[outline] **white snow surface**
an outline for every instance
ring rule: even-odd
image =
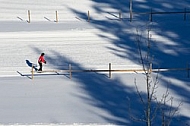
[[[153,15],[153,22],[148,21],[150,15],[134,13],[132,22],[129,21],[128,1],[102,0],[63,0],[0,0],[0,87],[0,125],[41,125],[96,126],[112,126],[127,125],[131,126],[142,125],[146,123],[132,120],[131,115],[142,119],[143,107],[135,87],[135,80],[143,98],[146,98],[146,84],[145,77],[143,72],[113,72],[110,79],[108,72],[82,72],[72,73],[72,78],[70,78],[70,73],[63,71],[69,69],[70,64],[73,70],[108,70],[110,62],[112,70],[142,69],[139,56],[139,52],[137,48],[137,33],[143,36],[141,39],[142,52],[146,52],[146,47],[147,28],[150,27],[151,47],[151,54],[153,58],[153,68],[186,68],[190,61],[190,47],[189,38],[190,28],[189,15],[188,13],[185,22],[183,14],[160,15]],[[190,84],[187,70],[177,71],[162,72],[158,73],[159,77],[159,82],[156,94],[159,99],[165,92],[169,83],[170,95],[175,99],[171,106],[175,108],[182,102],[178,112],[171,122],[171,126],[186,125],[190,125],[190,100],[189,96],[190,90]],[[171,3],[164,0],[145,0],[133,0],[133,12],[149,12],[151,8],[155,11],[184,11],[184,7],[190,10],[190,0],[181,1],[175,0]],[[43,70],[50,71],[55,70],[55,72],[34,73],[34,77],[32,80],[31,66],[33,64],[37,65],[38,56],[44,51],[47,64],[43,64]],[[153,122],[154,126],[161,125],[159,117],[157,117],[158,121]],[[31,22],[28,24],[28,10],[30,10]],[[58,12],[58,22],[56,22],[55,10]],[[157,72],[152,74],[154,81],[157,75]],[[119,12],[122,12],[122,20],[119,19]],[[88,11],[90,15],[90,22],[88,22]]]

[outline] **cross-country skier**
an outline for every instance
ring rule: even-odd
[[[42,53],[41,54],[41,55],[38,60],[39,65],[40,67],[38,71],[42,71],[42,63],[45,63],[46,65],[46,60],[44,59],[44,55],[46,54]]]

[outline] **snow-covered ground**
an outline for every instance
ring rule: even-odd
[[[189,54],[190,46],[189,40],[190,26],[190,14],[187,14],[186,21],[184,21],[184,14],[158,15],[153,15],[153,22],[148,22],[149,16],[135,13],[133,21],[129,22],[128,2],[109,0],[82,0],[78,1],[74,0],[32,0],[0,0],[0,66],[0,125],[111,125],[143,125],[144,123],[131,120],[129,110],[129,102],[135,115],[141,118],[143,113],[140,101],[135,88],[135,78],[137,81],[137,85],[144,96],[146,90],[144,74],[140,72],[116,73],[112,73],[112,79],[108,78],[108,73],[95,73],[90,72],[84,73],[73,73],[71,80],[69,73],[61,71],[69,68],[70,63],[73,69],[82,70],[99,70],[104,69],[108,70],[108,64],[112,63],[112,69],[140,69],[142,68],[139,62],[139,55],[136,42],[137,32],[142,35],[142,51],[146,51],[146,44],[147,30],[149,27],[151,40],[151,54],[153,58],[153,68],[186,68],[190,61]],[[159,84],[156,95],[159,99],[165,91],[168,83],[170,84],[169,91],[174,100],[173,106],[176,107],[181,101],[183,104],[179,109],[179,114],[175,116],[172,121],[172,125],[190,125],[189,107],[190,103],[189,95],[190,91],[187,71],[172,71],[168,72],[159,72]],[[184,8],[190,9],[190,1],[186,0],[182,2],[175,0],[171,3],[163,0],[158,1],[156,0],[133,0],[133,12],[148,12],[152,7],[154,11],[184,11]],[[33,81],[31,78],[31,63],[37,64],[37,59],[43,51],[47,62],[44,66],[44,70],[58,70],[58,73],[35,73]],[[28,23],[28,10],[30,10],[31,16],[31,23]],[[55,11],[58,11],[58,22],[56,23]],[[122,21],[119,20],[119,12],[122,12]],[[88,10],[90,14],[90,22],[87,22],[88,18]],[[162,125],[159,121],[153,125]]]

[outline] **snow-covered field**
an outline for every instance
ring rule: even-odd
[[[95,73],[90,72],[84,73],[73,73],[71,80],[69,73],[59,71],[69,68],[70,63],[73,69],[81,70],[108,69],[108,64],[112,63],[112,69],[140,69],[142,68],[139,62],[139,57],[136,40],[137,29],[142,36],[142,50],[146,52],[146,41],[148,27],[150,28],[151,46],[151,54],[153,57],[153,68],[186,68],[190,61],[190,45],[189,41],[190,25],[190,14],[187,14],[186,21],[184,21],[184,14],[158,15],[153,15],[153,22],[148,22],[149,16],[147,15],[134,14],[133,22],[129,22],[128,1],[102,0],[82,0],[78,1],[74,0],[0,0],[0,77],[0,125],[103,125],[131,125],[144,125],[144,123],[131,120],[128,105],[131,104],[134,113],[140,117],[143,112],[140,101],[135,88],[134,81],[136,77],[138,87],[144,95],[146,90],[144,74],[139,72],[118,73],[112,73],[112,79],[108,78],[108,73]],[[172,121],[172,125],[190,125],[189,107],[190,103],[189,95],[190,91],[189,82],[187,71],[172,71],[168,72],[159,72],[159,86],[157,90],[157,95],[159,99],[165,91],[168,83],[170,84],[169,91],[174,100],[173,106],[176,107],[181,101],[183,104],[179,109],[179,114],[175,116]],[[148,12],[153,7],[153,11],[184,11],[184,7],[190,10],[190,1],[184,0],[183,2],[176,0],[169,2],[153,0],[133,0],[133,12]],[[58,73],[49,72],[45,73],[35,73],[33,81],[31,78],[31,63],[37,64],[37,59],[43,51],[47,62],[44,66],[44,70],[59,70]],[[31,18],[31,22],[28,24],[28,10],[30,10]],[[55,11],[58,11],[58,22],[56,23]],[[119,20],[119,12],[122,12],[122,21]],[[90,22],[87,22],[88,18],[88,10],[90,14]],[[161,125],[161,122],[157,121],[154,125]]]

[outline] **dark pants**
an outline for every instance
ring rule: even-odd
[[[38,62],[40,67],[38,71],[42,71],[42,63]]]

